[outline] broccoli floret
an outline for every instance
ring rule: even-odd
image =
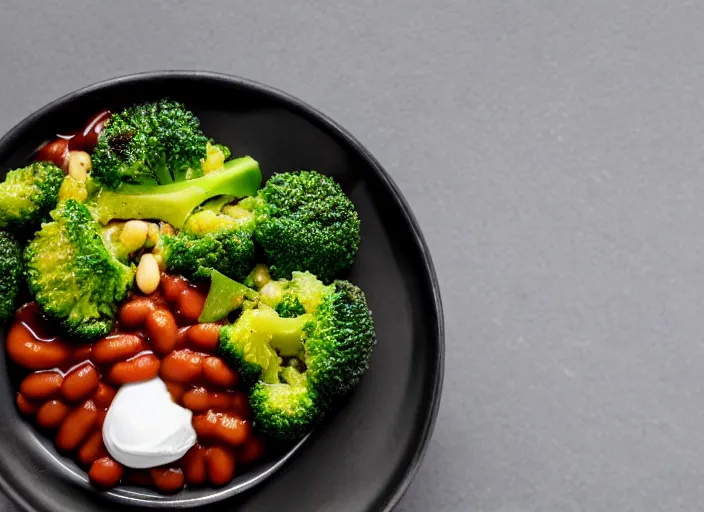
[[[305,309],[303,305],[297,297],[290,295],[285,295],[282,299],[276,306],[275,310],[282,318],[293,318],[305,314]]]
[[[316,322],[305,325],[306,343],[306,364],[309,368],[308,375],[313,385],[326,400],[333,400],[349,393],[356,385],[367,370],[376,340],[373,319],[362,290],[348,281],[337,280],[333,284],[335,292],[324,297],[316,312]]]
[[[167,184],[182,181],[202,175],[201,165],[206,156],[208,139],[202,132],[198,118],[181,103],[165,100],[135,105],[111,116],[107,121],[92,155],[93,175],[101,184],[114,189],[122,183],[138,183]]]
[[[253,221],[250,214],[247,218],[236,218],[209,209],[205,209],[195,213],[189,217],[182,231],[175,235],[163,237],[163,260],[168,271],[184,275],[195,280],[203,280],[209,278],[213,269],[235,280],[243,280],[255,262],[255,247],[252,239]]]
[[[0,229],[6,229],[16,231],[32,228],[38,225],[57,204],[59,191],[63,181],[65,174],[58,166],[48,162],[35,162],[26,167],[9,171],[4,182],[0,183]]]
[[[228,162],[218,170],[189,181],[167,185],[136,185],[124,184],[114,191],[102,189],[97,196],[97,206],[100,222],[104,224],[114,219],[148,219],[161,220],[169,223],[177,229],[182,229],[186,220],[193,210],[207,200],[219,195],[227,195],[237,197],[243,197],[255,194],[261,185],[262,176],[257,162],[249,157],[242,157]]]
[[[0,231],[0,324],[8,321],[13,315],[15,311],[20,292],[22,273],[22,261],[20,245],[13,235],[7,232]]]
[[[304,436],[318,421],[323,413],[317,392],[311,387],[306,376],[297,371],[294,367],[289,366],[282,369],[280,373],[281,382],[272,384],[258,382],[251,391],[249,400],[250,404],[256,415],[257,428],[267,435],[281,439],[296,439]]]
[[[256,380],[250,399],[255,423],[270,435],[281,438],[296,437],[310,429],[335,400],[350,392],[367,369],[373,348],[376,342],[372,317],[362,290],[346,281],[338,281],[326,286],[309,274],[297,273],[291,283],[279,282],[274,284],[282,291],[264,300],[265,285],[260,294],[261,302],[257,308],[245,310],[235,323],[220,330],[219,352],[239,371],[245,382],[250,384]],[[265,301],[276,306],[296,295],[299,303],[307,311],[303,314],[292,318],[282,318]],[[296,367],[296,372],[287,369],[292,366]]]
[[[282,362],[281,357],[297,357],[303,349],[302,339],[303,327],[310,319],[304,316],[293,318],[282,318],[271,308],[265,305],[245,310],[234,324],[223,327],[220,332],[219,349],[222,355],[237,368],[243,381],[248,385],[254,384],[258,379],[271,384],[279,382],[279,373]]]
[[[313,171],[301,171],[296,173],[283,173],[272,176],[256,196],[241,201],[239,205],[253,211],[257,219],[255,241],[261,246],[270,266],[271,273],[274,278],[290,278],[293,271],[309,271],[325,282],[332,280],[339,272],[352,264],[360,243],[360,222],[354,205],[333,179]]]
[[[51,214],[52,222],[45,223],[25,250],[24,256],[26,268],[25,273],[30,292],[45,315],[58,321],[67,333],[85,340],[92,340],[108,334],[112,329],[118,303],[125,298],[133,283],[134,273],[133,269],[117,259],[107,248],[101,234],[101,227],[93,218],[87,207],[74,200],[70,199],[61,202]]]

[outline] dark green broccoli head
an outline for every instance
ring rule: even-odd
[[[116,188],[122,183],[150,183],[165,184],[182,181],[202,175],[201,164],[206,155],[206,148],[209,141],[201,132],[199,120],[182,104],[168,99],[155,102],[141,104],[130,107],[110,117],[99,137],[98,142],[92,156],[93,167],[92,174],[97,180],[107,187]]]
[[[305,375],[300,373],[293,367],[288,366],[282,369],[280,373],[281,382],[270,384],[259,382],[255,385],[250,394],[250,405],[252,410],[255,426],[265,434],[280,439],[296,439],[304,436],[321,418],[323,412],[320,407],[320,401],[315,391],[311,388]]]
[[[163,237],[162,246],[164,262],[168,271],[184,275],[196,280],[208,279],[213,268],[230,278],[240,281],[244,279],[255,262],[255,250],[252,238],[253,224],[250,214],[245,218],[236,218],[208,209],[204,209],[190,216],[181,232],[173,236]]]
[[[25,250],[25,272],[30,291],[38,305],[46,315],[60,322],[65,331],[82,339],[91,340],[106,335],[111,331],[118,303],[125,298],[132,285],[134,274],[133,269],[119,261],[107,248],[101,236],[101,228],[85,206],[74,200],[65,200],[51,214],[52,222],[45,223]]]
[[[14,236],[7,232],[0,231],[0,323],[5,323],[12,317],[16,309],[20,291],[22,275],[22,259],[20,246]]]
[[[304,329],[306,334],[306,357],[307,373],[312,385],[327,400],[333,400],[350,392],[367,370],[376,340],[373,319],[364,294],[361,289],[347,281],[334,281],[334,293],[327,295],[319,306],[315,315],[316,322],[306,324]]]
[[[6,229],[17,231],[24,229],[30,229],[38,225],[57,204],[59,191],[65,174],[58,166],[48,162],[36,162],[28,166],[8,172],[4,182],[0,183],[0,229]]]
[[[257,218],[255,241],[260,244],[269,263],[273,278],[290,278],[292,271],[310,271],[326,283],[334,278],[339,272],[352,264],[360,243],[360,222],[353,204],[333,179],[313,171],[302,171],[295,173],[282,173],[273,175],[255,197],[245,199],[239,204],[254,211]]]

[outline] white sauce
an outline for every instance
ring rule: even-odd
[[[178,460],[197,442],[196,433],[191,424],[192,412],[174,403],[164,382],[157,377],[149,381],[124,385],[120,388],[109,409],[103,427],[103,441],[110,455],[117,461],[125,466],[138,469],[155,467]]]

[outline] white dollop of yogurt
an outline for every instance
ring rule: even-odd
[[[174,403],[164,382],[158,377],[148,381],[124,385],[118,391],[108,411],[103,427],[103,441],[110,455],[117,461],[127,467],[138,469],[155,467],[178,460],[197,442],[196,433],[192,426],[192,412]]]

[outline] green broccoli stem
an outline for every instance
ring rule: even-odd
[[[283,357],[293,357],[297,356],[303,347],[303,329],[306,324],[314,318],[311,314],[306,314],[293,318],[281,318],[273,310],[260,308],[252,319],[250,327],[253,332],[268,334],[270,347],[278,351],[279,355]]]
[[[228,162],[219,170],[192,180],[165,185],[139,185],[123,184],[115,191],[104,189],[98,194],[97,203],[100,223],[106,224],[113,219],[148,219],[165,221],[178,229],[182,228],[187,218],[194,209],[210,198],[220,195],[227,195],[241,198],[255,194],[261,185],[262,177],[257,161],[249,157],[243,157]]]
[[[260,295],[255,291],[238,282],[233,280],[216,270],[212,270],[211,275],[211,285],[200,317],[199,322],[203,323],[216,322],[224,319],[233,311],[242,307],[246,301],[257,301]]]
[[[305,324],[312,320],[312,315],[306,314],[293,318],[280,318],[270,325],[272,329],[272,337],[270,345],[279,352],[280,356],[285,357],[297,357],[302,349],[303,327]]]
[[[281,370],[281,379],[287,384],[292,386],[301,387],[306,385],[307,380],[304,374],[301,374],[296,368],[291,366],[287,366]]]

